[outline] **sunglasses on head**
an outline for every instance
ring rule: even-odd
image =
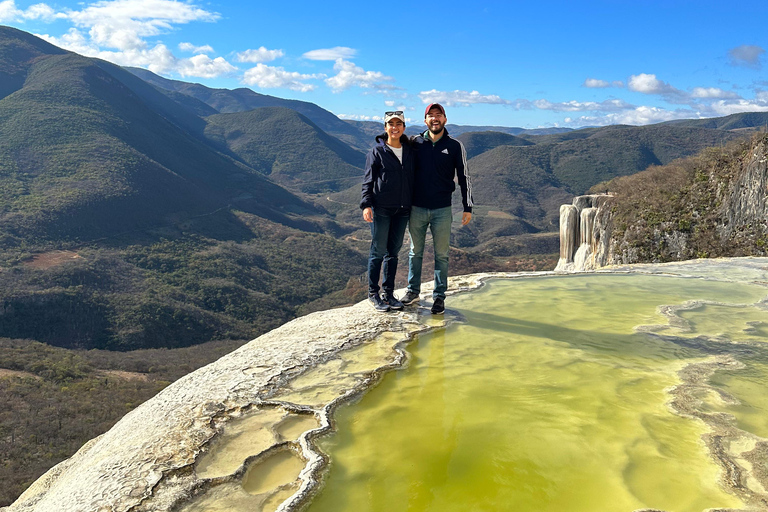
[[[385,112],[386,117],[387,116],[394,115],[402,115],[403,113],[403,111],[399,110],[397,111],[389,111]]]

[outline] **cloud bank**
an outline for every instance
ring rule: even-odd
[[[243,82],[248,85],[255,86],[266,89],[271,88],[285,88],[296,91],[305,92],[314,90],[316,86],[305,82],[306,80],[322,78],[324,75],[304,74],[287,71],[280,67],[273,67],[259,62],[257,66],[246,71],[243,77]]]

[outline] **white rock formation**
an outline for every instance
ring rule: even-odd
[[[426,328],[417,322],[415,314],[375,314],[366,302],[356,306],[315,313],[292,321],[258,338],[215,362],[180,379],[128,414],[106,433],[83,446],[74,456],[54,467],[23,493],[15,503],[3,510],[7,512],[81,512],[144,510],[170,510],[179,499],[191,491],[184,474],[204,447],[217,433],[215,425],[229,414],[268,399],[281,385],[341,350],[363,343],[383,331],[399,333],[404,340],[409,332]],[[316,455],[303,453],[310,465],[320,463]],[[158,497],[155,491],[162,482],[167,490]]]
[[[364,301],[354,306],[315,313],[294,320],[256,339],[213,363],[178,380],[121,419],[111,430],[87,443],[74,455],[53,468],[30,486],[11,506],[0,509],[5,512],[158,512],[176,510],[206,484],[195,475],[194,463],[230,418],[236,418],[251,407],[280,401],[272,398],[298,377],[349,349],[365,344],[385,332],[393,334],[396,340],[407,340],[413,333],[444,326],[446,321],[426,313],[426,321],[418,319],[425,309],[388,314],[377,313]],[[310,447],[305,432],[296,444],[307,465],[299,476],[301,483],[299,491],[278,510],[294,509],[291,503],[301,503],[316,484],[314,478],[326,461]],[[450,278],[448,294],[479,286],[482,275]],[[333,404],[329,404],[320,411],[321,430],[329,428],[329,414]],[[348,389],[348,396],[360,389]],[[381,366],[392,364],[383,360]]]
[[[598,214],[601,208],[611,196],[604,194],[576,196],[572,205],[562,205],[560,211],[560,257],[555,271],[578,271],[593,270],[606,265],[608,250],[607,244],[609,240],[601,223]]]
[[[577,248],[576,243],[578,239],[578,208],[574,205],[562,205],[560,208],[560,255],[557,270],[562,270],[561,265],[573,264],[574,255]]]

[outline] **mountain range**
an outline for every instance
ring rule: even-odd
[[[132,349],[141,347],[182,346],[219,338],[251,337],[302,312],[315,300],[319,308],[350,300],[365,292],[358,277],[365,272],[368,232],[357,207],[365,154],[381,124],[345,121],[313,103],[277,98],[245,89],[228,90],[163,78],[146,70],[127,68],[71,53],[15,28],[0,27],[0,304],[0,336],[34,339],[67,347]],[[680,121],[640,127],[612,126],[599,128],[535,130],[448,125],[449,132],[465,143],[476,206],[472,224],[454,230],[452,242],[459,272],[494,260],[503,267],[517,254],[556,253],[558,206],[600,183],[720,145],[767,124],[768,113],[750,113],[715,119]],[[76,255],[65,263],[43,267],[31,264],[56,249]]]

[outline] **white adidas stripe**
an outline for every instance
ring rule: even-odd
[[[472,191],[470,177],[468,172],[468,168],[465,149],[461,141],[454,139],[459,143],[461,150],[464,169],[464,174],[466,179],[467,187],[467,203],[469,207],[473,207],[473,203],[471,189]]]

